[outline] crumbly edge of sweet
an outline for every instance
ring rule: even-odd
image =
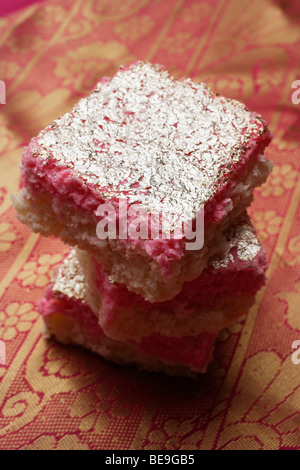
[[[245,294],[235,298],[231,294],[225,295],[221,303],[217,308],[208,310],[200,306],[188,315],[182,315],[181,312],[170,312],[170,314],[165,314],[161,312],[147,314],[140,308],[115,308],[113,312],[113,318],[108,318],[101,304],[97,314],[100,325],[108,336],[117,340],[130,340],[139,341],[144,337],[148,336],[153,333],[158,333],[167,337],[174,337],[196,336],[204,332],[216,332],[228,326],[239,318],[246,314],[255,301],[255,295],[251,294],[249,295]]]
[[[66,324],[66,329],[59,328],[54,318],[50,315],[44,317],[44,335],[46,339],[53,337],[63,344],[75,344],[93,352],[108,360],[121,365],[133,365],[138,367],[139,369],[151,372],[161,372],[173,376],[180,376],[196,378],[197,374],[206,372],[206,368],[199,370],[194,370],[187,366],[180,364],[175,364],[170,361],[159,359],[153,356],[143,354],[137,351],[135,346],[128,343],[123,343],[109,338],[104,335],[99,338],[99,344],[95,344],[88,339],[82,332],[81,325],[64,317]],[[58,314],[62,317],[64,315]]]
[[[85,309],[83,315],[87,315],[87,325],[90,325],[89,315],[93,315],[88,303],[86,301],[86,282],[81,264],[78,260],[76,251],[72,250],[56,271],[51,283],[51,286],[40,303],[39,308],[44,318],[45,324],[48,326],[45,332],[48,336],[54,335],[59,339],[63,338],[62,342],[69,343],[82,344],[82,340],[78,342],[78,337],[85,338],[91,346],[89,349],[93,348],[103,356],[118,362],[123,359],[123,354],[125,351],[125,363],[132,363],[139,366],[139,358],[144,363],[150,364],[150,370],[160,370],[162,365],[175,370],[184,368],[198,372],[203,372],[196,366],[188,366],[179,362],[171,360],[167,360],[139,350],[136,342],[129,341],[121,342],[112,338],[108,337],[99,325],[99,333],[92,327],[92,338],[85,331],[85,326],[75,313]],[[112,355],[103,352],[107,347],[112,350]],[[212,350],[210,346],[205,354],[211,356]],[[120,353],[120,359],[113,357],[116,351]],[[128,354],[133,356],[132,360],[128,359]],[[64,311],[65,308],[70,312],[68,315]]]

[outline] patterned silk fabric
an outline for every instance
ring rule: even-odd
[[[47,0],[35,3],[0,18],[0,79],[6,83],[6,104],[0,104],[0,344],[6,350],[6,359],[0,368],[0,449],[300,449],[300,363],[291,343],[300,339],[300,233],[299,229],[300,161],[300,104],[293,98],[293,82],[300,79],[300,4],[298,0]],[[196,380],[172,378],[111,364],[88,352],[44,340],[41,333],[42,321],[37,311],[37,305],[56,267],[69,249],[59,241],[40,237],[18,222],[9,196],[19,188],[19,165],[23,147],[48,123],[71,108],[104,75],[112,75],[120,64],[127,64],[139,59],[164,64],[175,77],[190,76],[195,80],[207,82],[215,91],[243,101],[267,120],[274,137],[266,153],[275,165],[268,182],[255,192],[255,200],[249,211],[258,234],[267,250],[269,266],[267,284],[258,294],[255,305],[241,321],[223,331],[217,343],[214,360],[207,374]]]

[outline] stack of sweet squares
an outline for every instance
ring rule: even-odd
[[[245,313],[254,302],[256,292],[264,285],[267,265],[264,250],[256,236],[246,211],[253,198],[253,189],[265,181],[273,165],[264,158],[264,150],[272,138],[267,126],[260,116],[250,111],[240,102],[214,94],[205,84],[187,80],[174,80],[162,66],[139,62],[122,68],[111,78],[104,78],[88,97],[80,100],[73,110],[55,121],[30,142],[23,155],[21,167],[22,188],[14,200],[19,219],[33,230],[47,236],[55,236],[74,247],[57,271],[39,307],[44,320],[46,336],[55,336],[59,342],[78,344],[116,362],[177,375],[191,375],[205,372],[212,357],[215,341],[221,330]]]

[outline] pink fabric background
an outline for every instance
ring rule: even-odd
[[[6,344],[6,364],[0,367],[0,449],[7,449],[203,449],[300,449],[300,365],[292,362],[292,342],[300,339],[300,105],[292,103],[292,82],[300,77],[300,0],[45,0],[0,18],[0,77],[7,85],[7,104],[0,106],[0,339]],[[268,182],[258,190],[249,212],[256,230],[266,249],[269,265],[267,285],[260,292],[253,307],[245,318],[223,331],[217,342],[214,359],[207,374],[193,382],[116,366],[86,351],[45,341],[42,336],[42,322],[36,307],[47,286],[53,271],[68,250],[60,241],[35,235],[17,219],[9,197],[19,189],[19,166],[23,149],[30,139],[55,118],[70,109],[79,98],[89,93],[92,85],[104,75],[112,75],[120,64],[127,64],[139,59],[164,64],[175,77],[190,76],[195,80],[207,82],[215,91],[243,101],[267,120],[274,138],[266,153],[275,165]],[[18,3],[0,0],[2,10]]]
[[[0,7],[0,16],[3,16],[13,12],[17,10],[28,6],[34,3],[39,3],[43,1],[44,0],[1,0]]]

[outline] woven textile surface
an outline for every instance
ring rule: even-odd
[[[0,79],[6,84],[6,104],[0,104],[0,354],[4,363],[0,366],[0,449],[300,449],[300,365],[292,361],[292,343],[300,338],[300,216],[300,104],[292,85],[300,76],[300,3],[296,0],[254,0],[250,1],[220,0],[46,0],[42,2],[15,2],[19,9],[9,12],[3,11],[0,20]],[[249,212],[258,234],[266,249],[269,265],[267,285],[258,293],[255,305],[242,320],[223,331],[217,343],[214,360],[206,374],[197,380],[172,378],[111,364],[88,352],[44,340],[41,333],[42,321],[37,311],[37,305],[55,269],[70,249],[59,241],[38,236],[18,222],[9,196],[20,188],[19,165],[23,148],[33,136],[54,119],[68,110],[104,75],[112,75],[121,64],[129,64],[138,59],[164,64],[175,77],[191,76],[194,81],[206,81],[215,91],[243,101],[267,120],[274,137],[266,153],[274,163],[274,169],[266,184],[255,191],[255,200]]]

